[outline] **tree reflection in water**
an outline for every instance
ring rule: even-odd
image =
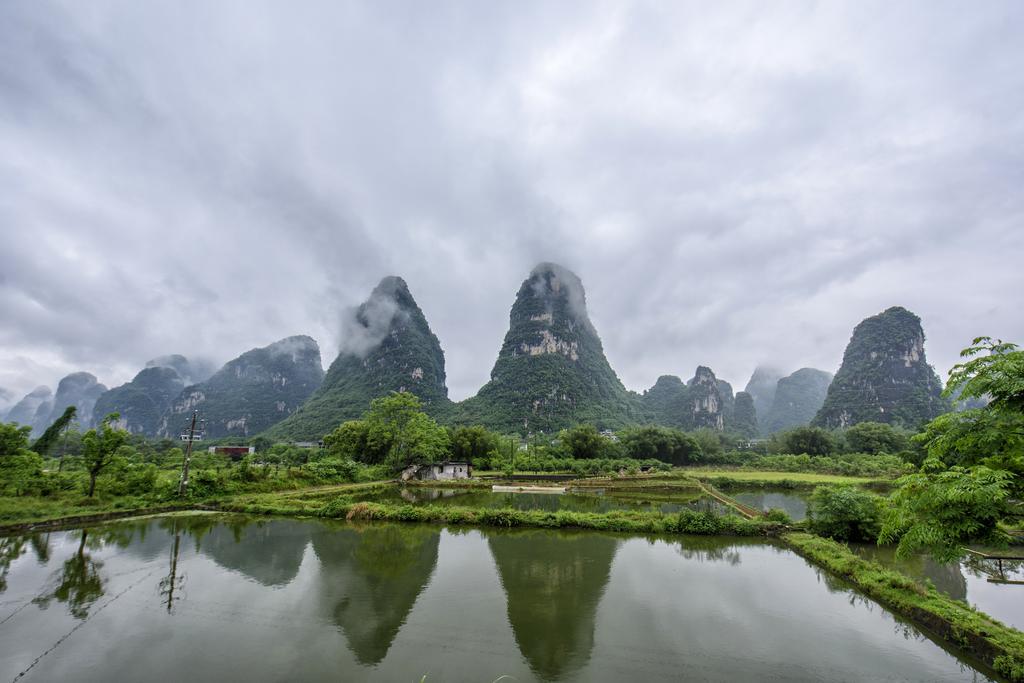
[[[83,529],[77,551],[64,562],[61,569],[54,578],[55,586],[33,600],[32,602],[46,609],[53,600],[67,604],[68,612],[77,619],[85,619],[91,607],[104,593],[105,580],[100,573],[102,562],[95,560],[86,552],[89,529]]]

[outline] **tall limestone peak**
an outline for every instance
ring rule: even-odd
[[[4,419],[9,422],[14,422],[24,426],[29,426],[33,428],[33,434],[41,433],[49,425],[47,421],[52,411],[53,399],[53,393],[49,387],[40,385],[25,396],[12,407]]]
[[[489,381],[477,395],[462,404],[460,420],[479,422],[496,429],[532,432],[551,432],[581,422],[592,423],[601,428],[616,428],[638,420],[639,405],[635,395],[626,390],[606,359],[601,341],[587,313],[585,292],[580,278],[568,269],[554,263],[542,263],[535,267],[520,287],[510,313],[510,324]]]
[[[53,406],[44,428],[63,414],[68,407],[74,405],[77,410],[77,421],[85,428],[91,427],[94,407],[98,398],[107,391],[107,387],[99,382],[95,376],[87,372],[76,372],[68,375],[60,380],[53,402]]]
[[[179,372],[172,367],[161,365],[150,366],[147,364],[131,381],[104,393],[96,401],[93,413],[93,422],[97,423],[110,413],[118,413],[120,417],[118,425],[129,432],[152,436],[156,435],[160,425],[161,418],[184,388],[186,384]]]
[[[802,368],[785,377],[779,379],[769,414],[761,421],[764,433],[768,434],[809,424],[823,404],[832,378],[830,373],[812,368]]]
[[[767,421],[774,399],[778,380],[783,376],[781,372],[771,366],[758,366],[754,371],[744,390],[751,395],[759,422],[759,428],[762,433],[767,433]]]
[[[904,308],[892,307],[858,324],[845,351],[842,363],[829,387],[824,404],[815,417],[813,424],[826,427],[846,427],[865,421],[883,422],[914,428],[950,409],[949,401],[941,397],[942,383],[926,360],[924,346],[925,337],[920,318]]]
[[[684,416],[687,412],[686,408],[687,386],[677,375],[663,375],[658,378],[653,386],[642,394],[641,403],[647,414],[647,419],[659,425],[681,428],[685,428],[686,420]]]
[[[370,401],[394,391],[408,391],[418,396],[427,412],[437,416],[451,409],[447,394],[444,355],[438,340],[402,277],[390,276],[381,280],[366,301],[343,316],[341,344],[338,355],[328,370],[321,386],[298,411],[276,426],[268,435],[277,439],[318,440],[345,421],[358,418],[368,409]]]
[[[693,428],[707,428],[722,431],[725,426],[725,403],[723,399],[719,382],[711,369],[705,366],[698,366],[694,376],[687,384],[689,392],[688,401],[688,406],[691,412],[690,422]]]
[[[231,436],[248,437],[259,433],[290,415],[310,396],[324,378],[319,348],[315,340],[307,336],[291,336],[262,348],[252,349],[226,364],[206,381],[184,388],[161,418],[158,433],[163,436],[176,436],[185,425],[193,410],[197,409],[206,421],[207,437],[212,438]]]

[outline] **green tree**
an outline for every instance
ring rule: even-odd
[[[878,536],[881,524],[882,500],[879,496],[852,486],[829,486],[817,486],[812,495],[808,512],[808,526],[812,532],[844,541],[874,541]]]
[[[607,441],[593,425],[585,424],[566,429],[560,431],[558,437],[560,441],[562,450],[570,457],[578,459],[586,459],[603,457]]]
[[[496,434],[479,425],[461,426],[452,430],[451,437],[451,446],[454,459],[472,462],[478,460],[493,458],[497,456],[500,446],[500,437]]]
[[[777,448],[779,452],[789,454],[805,454],[814,456],[829,455],[836,451],[835,441],[827,430],[817,427],[804,426],[795,428],[776,435]]]
[[[851,427],[844,432],[847,447],[850,452],[877,454],[881,453],[895,454],[905,450],[909,447],[909,441],[907,435],[900,430],[888,424],[876,422],[861,422]]]
[[[385,453],[383,461],[392,471],[398,471],[411,464],[442,461],[449,453],[450,445],[447,431],[422,411],[419,398],[408,392],[394,392],[388,396],[373,400],[369,410],[365,415],[367,452],[373,454]]]
[[[371,450],[368,446],[368,438],[369,426],[366,420],[351,420],[343,423],[332,432],[324,437],[326,456],[333,459],[346,459],[355,460],[371,464],[381,463],[386,455],[386,450]]]
[[[700,444],[690,435],[680,430],[657,426],[644,426],[623,431],[620,437],[626,457],[637,459],[655,459],[678,465],[686,465],[699,461],[702,453]]]
[[[711,457],[719,455],[724,452],[724,446],[723,441],[724,435],[714,430],[703,428],[692,432],[692,436],[699,446],[701,455]]]
[[[49,426],[39,439],[36,440],[31,449],[42,456],[47,456],[51,448],[56,444],[60,437],[62,431],[66,431],[75,417],[77,412],[77,407],[72,405],[66,408],[63,414]]]
[[[90,429],[83,437],[83,456],[89,476],[88,496],[93,497],[95,490],[97,476],[115,460],[121,447],[125,445],[128,438],[127,431],[114,427],[113,423],[119,420],[119,414],[111,413],[105,417],[97,429]]]
[[[959,394],[961,399],[989,399],[985,407],[944,414],[932,421],[913,440],[927,451],[928,457],[940,460],[947,465],[967,466],[984,465],[992,469],[1007,471],[1014,475],[1010,484],[1016,496],[1024,495],[1024,353],[1016,345],[980,336],[961,352],[961,357],[971,359],[952,367],[946,390],[947,395]]]
[[[885,516],[879,539],[883,543],[898,542],[897,557],[905,557],[919,551],[927,552],[940,561],[949,561],[961,557],[964,544],[976,542],[1000,546],[1005,545],[1007,538],[998,525],[1008,512],[1011,473],[982,466],[967,468],[956,466],[947,469],[937,458],[928,458],[918,473],[907,475],[897,480],[897,488],[890,498],[890,506]]]
[[[23,451],[28,450],[31,426],[21,426],[16,423],[12,422],[7,424],[0,423],[0,459],[19,454]]]
[[[28,449],[28,441],[31,427],[9,423],[0,425],[0,492],[16,495],[22,495],[38,481],[42,475],[43,459],[36,453]]]

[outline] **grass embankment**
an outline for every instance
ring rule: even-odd
[[[669,472],[664,472],[623,476],[588,477],[565,482],[569,487],[585,489],[589,488],[619,491],[634,491],[641,490],[664,491],[668,492],[673,491],[699,493],[701,489],[699,482],[688,473],[680,470]]]
[[[227,511],[255,514],[314,517],[355,521],[365,520],[507,527],[546,528],[572,528],[634,533],[757,536],[778,534],[784,527],[769,521],[744,519],[734,515],[719,516],[687,510],[676,514],[636,511],[612,511],[601,513],[567,511],[519,510],[508,508],[477,508],[473,507],[356,502],[346,496],[338,496],[325,503],[323,499],[297,496],[263,495],[226,502],[220,508]]]
[[[1024,681],[1024,633],[1006,626],[987,615],[944,595],[932,587],[923,586],[903,574],[857,556],[842,544],[806,533],[787,533],[781,537],[794,551],[833,574],[846,579],[862,592],[897,614],[907,618],[971,654],[1011,681]]]
[[[722,468],[718,469],[686,468],[683,472],[688,476],[707,482],[719,488],[734,486],[751,487],[810,488],[826,484],[846,484],[864,486],[890,485],[892,480],[884,478],[801,472],[750,470]]]
[[[67,518],[87,516],[133,510],[145,510],[170,505],[176,501],[157,501],[149,497],[124,496],[106,499],[88,498],[83,495],[68,496],[32,497],[25,496],[13,497],[4,496],[0,498],[0,528],[29,523],[59,520]]]
[[[243,503],[268,499],[287,501],[291,496],[300,499],[296,510],[306,509],[305,500],[319,500],[318,506],[322,507],[324,501],[345,493],[364,492],[393,485],[391,481],[336,484],[297,489],[291,488],[274,492],[226,493],[209,496],[199,496],[182,499],[172,495],[125,496],[98,496],[91,498],[77,492],[66,491],[47,496],[0,496],[0,532],[15,531],[23,525],[48,523],[57,524],[71,523],[82,518],[100,519],[106,516],[121,516],[150,513],[172,509],[202,509],[219,508],[230,502],[237,501]]]

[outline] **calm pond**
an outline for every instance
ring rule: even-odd
[[[753,488],[751,489],[730,489],[722,491],[727,495],[751,507],[765,511],[772,509],[782,509],[795,521],[806,520],[811,491],[779,489]]]
[[[506,674],[517,680],[597,681],[716,680],[966,681],[987,679],[919,633],[789,551],[764,540],[712,538],[644,538],[586,532],[470,530],[413,525],[366,525],[194,515],[121,522],[82,530],[0,539],[0,678],[33,681],[319,681],[492,681]]]

